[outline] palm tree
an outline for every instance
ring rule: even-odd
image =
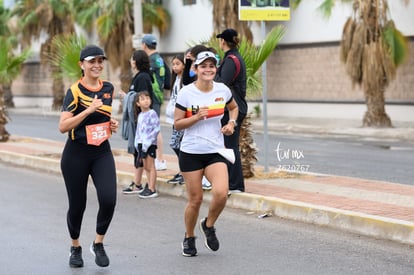
[[[253,41],[253,35],[251,30],[249,26],[249,21],[239,21],[238,16],[238,4],[239,0],[211,0],[213,7],[213,24],[215,33],[220,33],[223,29],[230,28],[236,29],[239,33],[249,41]]]
[[[14,45],[15,49],[18,45],[18,42],[16,36],[14,36],[9,26],[9,24],[11,21],[11,11],[7,9],[3,8],[3,4],[1,0],[0,2],[0,36],[8,37],[8,41]],[[4,98],[4,105],[7,107],[14,107],[13,96],[11,89],[12,82],[4,82],[2,86],[3,86]]]
[[[367,109],[363,119],[363,127],[392,127],[391,120],[385,110],[385,91],[390,82],[395,79],[396,69],[405,59],[408,54],[408,45],[406,39],[396,27],[393,21],[389,19],[388,2],[385,0],[343,0],[342,2],[353,2],[353,13],[348,19],[344,25],[342,39],[340,45],[341,52],[340,55],[341,61],[345,64],[346,72],[350,77],[353,84],[363,87]],[[325,15],[329,17],[334,6],[337,1],[333,0],[324,0],[318,9]],[[296,0],[292,2],[296,6],[302,1]],[[404,0],[406,4],[409,2]]]
[[[4,126],[7,124],[6,107],[4,101],[4,95],[3,84],[11,83],[13,79],[17,77],[20,72],[21,65],[28,57],[30,53],[28,50],[23,51],[22,53],[17,55],[13,54],[14,42],[7,38],[0,36],[0,45],[2,45],[0,48],[0,142],[6,142],[9,138],[9,134]]]
[[[51,50],[51,42],[54,36],[60,34],[70,33],[74,32],[74,24],[71,1],[67,0],[21,0],[16,3],[13,13],[19,17],[22,30],[20,41],[23,46],[31,45],[32,39],[39,39],[43,38],[42,34],[45,33],[47,35],[47,39],[41,44],[40,57],[42,65],[47,65],[47,56],[50,55]],[[54,77],[52,86],[53,98],[52,108],[56,110],[60,109],[63,103],[64,91],[64,85],[63,80],[59,75],[60,68],[50,64],[50,69]]]
[[[99,0],[101,1],[89,0],[84,1],[80,0],[75,0],[74,4],[78,12],[76,20],[80,25],[90,31],[96,28],[100,41],[103,46],[113,69],[120,68],[121,89],[127,91],[129,88],[131,77],[130,65],[129,60],[132,55],[133,50],[132,45],[132,35],[134,34],[133,11],[132,1],[128,0],[111,1]],[[148,33],[152,32],[153,27],[157,27],[161,35],[167,32],[170,26],[170,15],[161,5],[152,3],[154,1],[143,1],[142,8],[144,27],[144,32]]]

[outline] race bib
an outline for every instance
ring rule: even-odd
[[[91,145],[99,146],[101,143],[110,138],[111,134],[110,126],[110,122],[104,122],[104,123],[89,125],[86,126],[86,130],[87,142],[90,146]]]

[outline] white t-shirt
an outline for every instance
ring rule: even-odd
[[[176,102],[176,107],[186,112],[186,117],[192,117],[192,110],[195,110],[199,107],[209,106],[207,119],[198,121],[190,127],[185,129],[183,138],[180,145],[180,150],[187,153],[197,154],[212,153],[216,153],[219,149],[224,148],[224,138],[221,132],[221,119],[223,115],[226,104],[232,100],[232,94],[229,88],[224,83],[213,82],[213,89],[209,92],[202,92],[192,83],[182,88],[178,94]]]

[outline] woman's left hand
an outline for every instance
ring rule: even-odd
[[[112,118],[111,117],[110,124],[110,128],[112,132],[116,133],[118,129],[119,125],[119,122],[116,120]]]
[[[221,131],[223,134],[228,136],[233,134],[234,132],[234,124],[230,122],[231,123],[228,123],[221,128]]]

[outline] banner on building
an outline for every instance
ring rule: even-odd
[[[244,21],[290,21],[290,9],[289,0],[239,0],[239,20]]]

